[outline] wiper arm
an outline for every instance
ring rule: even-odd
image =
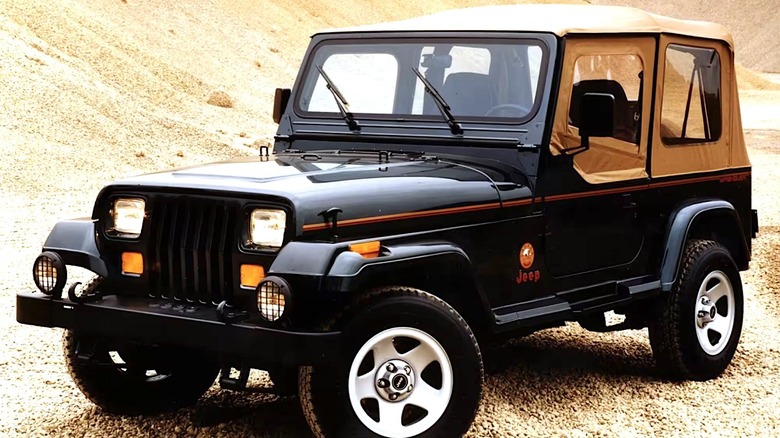
[[[413,70],[425,87],[425,91],[433,98],[437,107],[444,118],[452,133],[456,135],[460,135],[464,133],[462,126],[455,119],[450,110],[450,107],[444,99],[427,78],[422,74],[418,68],[412,67]]]
[[[331,80],[320,65],[315,65],[320,74],[326,83],[326,87],[332,94],[342,116],[351,131],[360,131],[360,126],[352,113],[348,109],[349,105],[343,95]]]

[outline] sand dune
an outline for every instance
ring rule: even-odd
[[[694,19],[718,22],[726,27],[734,35],[737,51],[737,61],[749,68],[761,71],[780,72],[780,42],[778,38],[780,31],[780,2],[776,0],[700,0],[683,1],[663,0],[654,1],[639,0],[590,0],[594,4],[603,4],[633,6],[657,13],[679,18]]]
[[[37,152],[45,150],[81,169],[101,169],[108,160],[112,168],[100,170],[107,179],[125,174],[246,153],[254,140],[268,141],[276,128],[270,122],[271,98],[274,87],[291,85],[310,35],[319,29],[404,18],[448,8],[478,5],[488,1],[437,0],[428,2],[331,0],[304,3],[231,0],[162,2],[131,0],[62,0],[54,4],[40,0],[17,1],[0,0],[0,51],[4,59],[0,81],[0,108],[6,117],[0,128],[0,137],[9,139],[3,145]],[[235,101],[231,110],[206,104],[210,92],[221,89]],[[774,86],[763,78],[741,68],[741,83],[748,88],[765,88]],[[696,18],[713,14],[688,7],[677,13]],[[4,175],[11,171],[15,162],[7,157],[0,161]],[[69,153],[89,150],[90,156],[71,161]],[[752,60],[752,39],[739,58]],[[653,8],[664,11],[675,2],[655,2]],[[731,11],[738,2],[724,2]]]

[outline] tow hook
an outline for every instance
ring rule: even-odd
[[[77,282],[73,283],[68,290],[68,297],[70,301],[80,304],[98,301],[102,299],[103,295],[96,288],[103,282],[104,278],[101,276],[95,276],[89,281],[81,289],[77,295],[77,290],[81,283]]]
[[[249,318],[249,312],[232,309],[232,306],[228,305],[226,301],[224,300],[219,303],[216,309],[217,317],[221,322],[228,324],[240,322]]]

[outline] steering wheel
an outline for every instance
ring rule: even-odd
[[[509,115],[512,116],[521,117],[527,115],[530,111],[529,109],[521,105],[515,104],[501,104],[493,107],[486,112],[484,116],[489,117],[494,116],[503,111],[509,112]]]

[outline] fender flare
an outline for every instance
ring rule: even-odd
[[[321,280],[320,289],[343,295],[362,292],[367,281],[378,275],[382,275],[422,266],[451,265],[453,272],[457,272],[461,281],[470,282],[478,296],[474,297],[479,301],[482,313],[489,314],[490,306],[485,295],[479,288],[470,268],[472,263],[464,250],[457,245],[446,241],[430,240],[395,244],[390,242],[382,245],[380,255],[373,258],[366,258],[348,249],[350,242],[328,243],[306,242],[291,242],[284,247],[268,271],[269,275],[319,277]]]
[[[696,220],[712,213],[723,213],[734,221],[734,225],[738,231],[742,229],[739,217],[733,205],[725,200],[708,200],[679,207],[670,217],[666,235],[663,259],[660,272],[661,286],[662,291],[666,292],[670,291],[677,277],[682,260],[684,248],[692,227]],[[739,241],[740,249],[745,255],[749,249],[741,232]]]
[[[42,251],[53,251],[62,257],[65,264],[86,268],[101,276],[106,277],[108,273],[106,265],[102,259],[98,250],[96,240],[97,233],[94,219],[80,219],[66,220],[57,222],[44,243]]]
[[[348,250],[350,242],[329,243],[325,242],[291,242],[284,246],[269,269],[269,274],[285,275],[320,276],[331,279],[353,279],[369,270],[389,270],[401,265],[420,260],[448,258],[470,265],[470,257],[458,246],[446,241],[426,241],[422,242],[383,245],[380,257],[366,258],[359,254]]]
[[[383,246],[381,256],[373,258],[365,258],[359,254],[348,251],[340,253],[335,259],[326,277],[328,283],[341,292],[348,292],[359,290],[361,281],[364,276],[375,275],[422,264],[445,263],[452,263],[461,268],[470,266],[471,262],[467,254],[458,246],[448,242],[440,241],[429,241],[413,243]],[[462,273],[468,276],[468,270]]]

